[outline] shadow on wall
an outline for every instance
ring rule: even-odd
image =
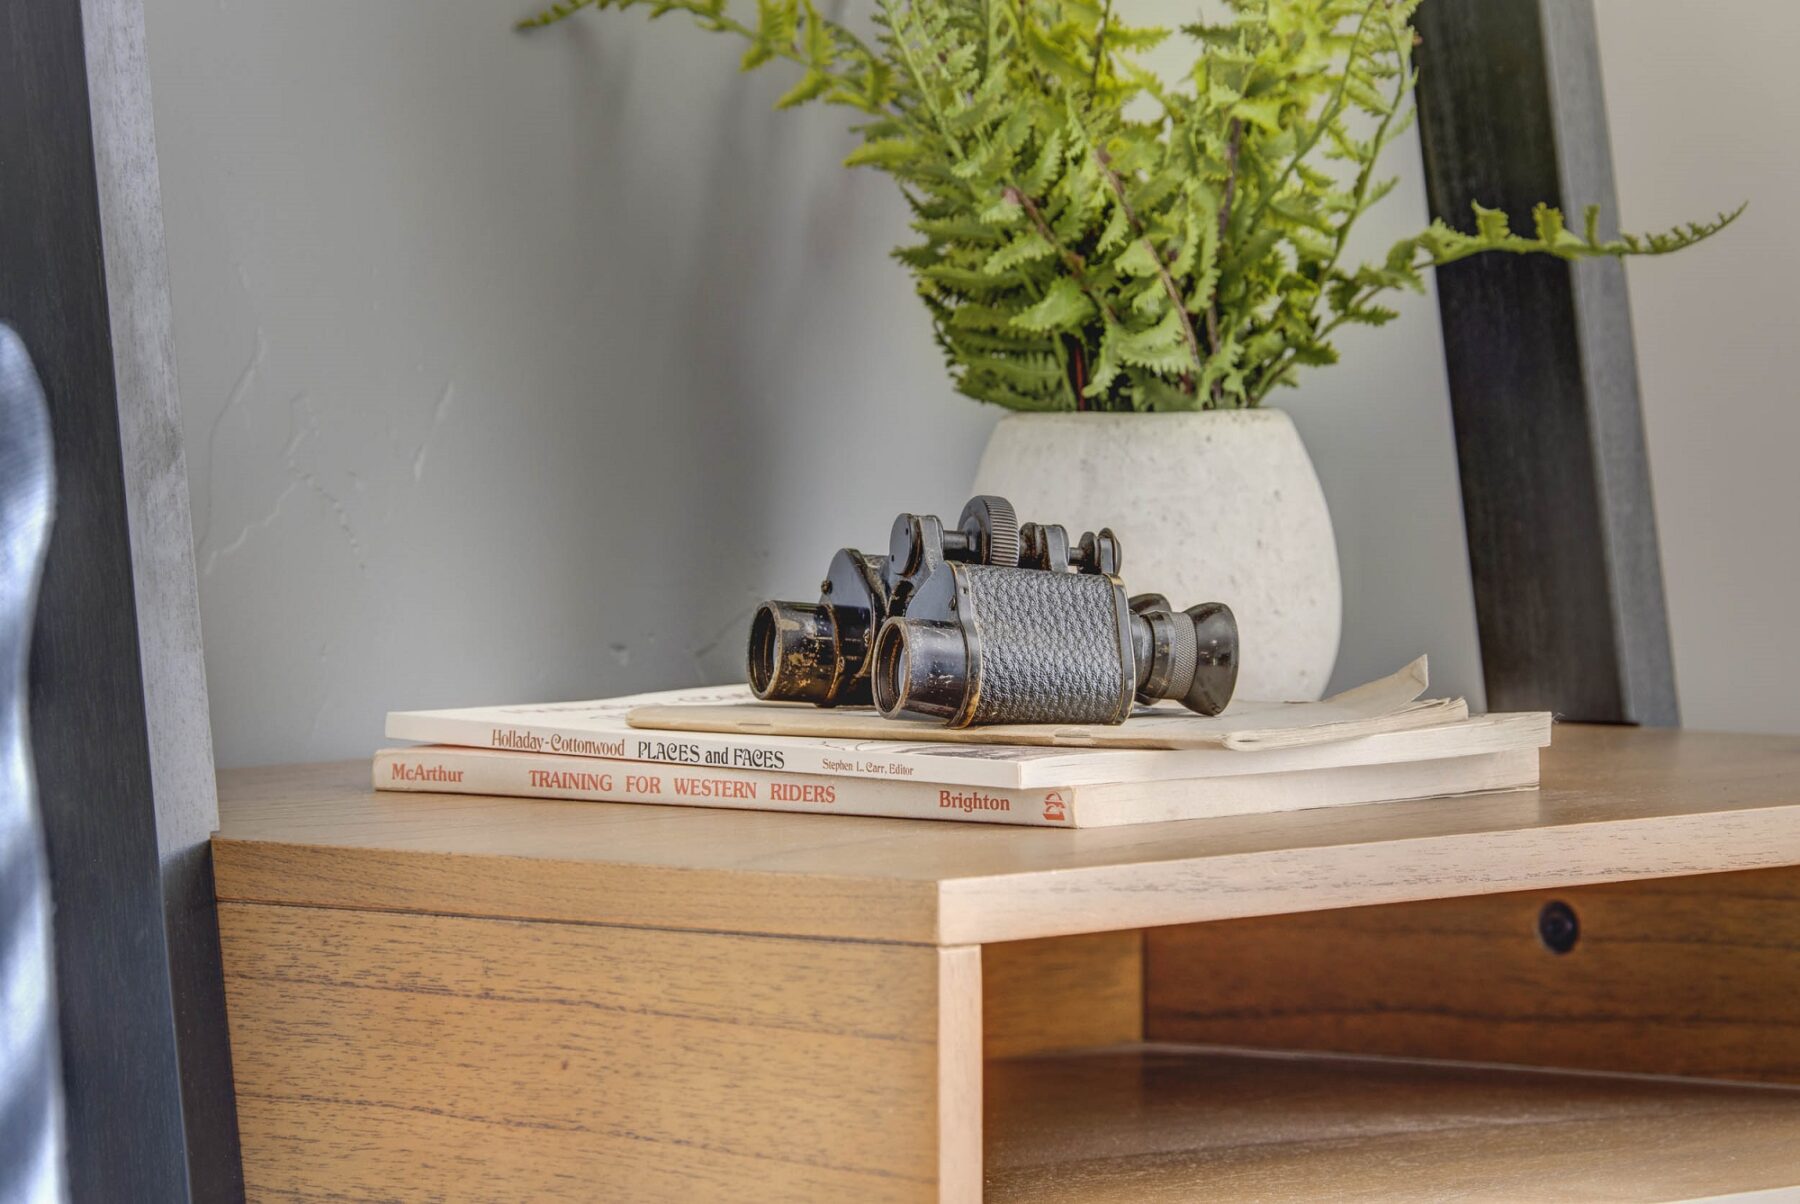
[[[959,507],[994,412],[953,397],[908,280],[886,253],[904,234],[905,208],[886,179],[837,166],[853,143],[838,112],[771,113],[782,80],[736,74],[737,48],[671,22],[584,20],[523,38],[482,0],[268,9],[172,0],[148,14],[214,724],[222,765],[363,755],[377,744],[387,708],[588,696],[735,677],[749,611],[762,596],[812,587],[833,548],[882,540],[896,510]]]

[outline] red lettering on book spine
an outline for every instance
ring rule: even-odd
[[[673,781],[675,792],[679,796],[755,801],[757,796],[754,782],[744,780],[691,777],[675,777]]]
[[[391,780],[415,782],[443,782],[460,783],[463,779],[464,771],[451,769],[441,765],[409,764],[402,761],[394,761],[391,765]]]
[[[821,784],[780,783],[772,783],[770,790],[771,800],[777,802],[792,802],[823,805],[830,805],[836,802],[835,786]]]
[[[939,791],[939,809],[957,809],[969,814],[978,811],[1011,811],[1010,800],[1001,796],[991,795],[977,790],[963,791],[953,791],[945,789]]]
[[[573,790],[604,793],[612,790],[613,784],[611,774],[582,771],[555,771],[530,768],[527,772],[530,787],[540,789]]]

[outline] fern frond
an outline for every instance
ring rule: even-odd
[[[513,27],[517,30],[526,30],[548,26],[564,20],[580,10],[597,4],[597,0],[564,0],[534,14],[518,20]]]
[[[1744,209],[1654,234],[1604,234],[1597,208],[1572,225],[1558,209],[1540,204],[1521,230],[1503,212],[1474,205],[1472,230],[1436,221],[1369,264],[1343,263],[1352,229],[1397,183],[1378,168],[1385,151],[1413,120],[1415,0],[1225,0],[1221,18],[1181,27],[1196,53],[1181,87],[1166,83],[1137,60],[1172,34],[1126,24],[1109,0],[875,0],[871,41],[819,13],[814,0],[558,0],[518,25],[539,30],[589,8],[686,15],[700,28],[740,39],[744,71],[772,65],[792,73],[776,105],[839,104],[859,114],[846,164],[887,171],[900,186],[919,240],[892,253],[912,275],[957,389],[979,400],[1020,409],[1181,409],[1255,406],[1303,369],[1337,362],[1333,335],[1344,326],[1382,326],[1400,315],[1381,300],[1396,290],[1423,291],[1424,271],[1484,252],[1551,255],[1564,259],[1671,254],[1719,233]]]

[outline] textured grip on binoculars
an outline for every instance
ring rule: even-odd
[[[974,565],[960,574],[967,586],[971,623],[980,640],[980,684],[971,721],[977,724],[1012,723],[1113,723],[1122,716],[1121,682],[1127,675],[1120,640],[1113,583],[1104,577]]]

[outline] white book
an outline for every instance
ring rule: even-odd
[[[373,764],[374,785],[381,790],[488,795],[909,818],[1054,827],[1101,827],[1528,788],[1538,783],[1538,750],[1535,746],[1388,763],[1382,762],[1146,782],[1007,789],[894,780],[663,765],[592,757],[445,746],[381,749]]]
[[[753,770],[1016,789],[1222,777],[1420,761],[1542,747],[1550,741],[1550,716],[1540,712],[1466,717],[1466,707],[1431,710],[1432,725],[1380,730],[1422,687],[1422,676],[1400,687],[1410,693],[1367,719],[1373,734],[1360,735],[1342,716],[1342,700],[1402,677],[1396,676],[1316,704],[1249,704],[1252,725],[1235,731],[1253,740],[1183,748],[1086,747],[953,742],[912,726],[880,721],[911,739],[754,734],[746,731],[678,731],[633,727],[627,717],[633,712],[691,709],[698,714],[742,706],[752,699],[746,686],[711,687],[579,702],[389,713],[387,737],[424,743],[722,769]],[[1295,712],[1340,716],[1324,726],[1334,737],[1314,744],[1298,740]],[[1285,727],[1271,728],[1268,712],[1279,705]]]

